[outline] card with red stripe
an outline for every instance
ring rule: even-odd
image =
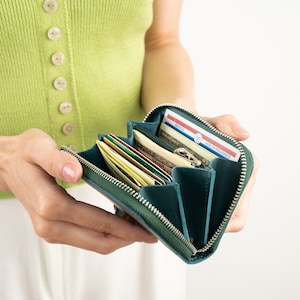
[[[197,144],[211,152],[219,157],[225,158],[234,161],[238,161],[240,157],[240,151],[236,148],[230,144],[199,126],[195,124],[169,109],[166,109],[164,117],[162,123],[166,124],[171,127],[184,136],[193,141]]]

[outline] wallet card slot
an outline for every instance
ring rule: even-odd
[[[181,231],[187,240],[189,239],[189,235],[188,230],[186,223],[186,219],[182,201],[180,190],[178,185],[172,183],[167,185],[147,186],[142,188],[139,194],[146,199],[166,217],[177,229]]]
[[[140,122],[130,121],[128,124],[128,133],[129,141],[133,146],[134,144],[134,130],[136,130],[142,133],[143,134],[152,141],[154,142],[161,147],[171,152],[174,152],[175,148],[157,136],[158,129],[160,125],[160,121],[152,122]]]
[[[190,234],[190,238],[196,248],[201,248],[207,243],[209,234],[210,215],[212,203],[212,191],[214,187],[215,176],[215,172],[213,169],[205,168],[193,168],[195,169],[180,167],[175,167],[172,173],[173,177],[177,184],[179,184],[183,201],[183,205],[189,234]]]
[[[181,195],[179,187],[176,183],[171,183],[163,185],[145,186],[139,191],[140,195],[146,199],[174,225],[185,237],[188,241],[189,236],[187,227],[186,223],[185,214],[182,202]],[[93,146],[93,147],[85,151],[80,153],[82,157],[104,171],[113,176],[107,166],[105,161],[96,145]],[[98,137],[102,140],[102,134]],[[93,184],[93,182],[89,182]]]
[[[132,121],[128,121],[127,128],[127,136],[128,136],[127,140],[129,144],[133,145],[134,143],[134,139],[133,130],[136,128],[141,128],[154,135],[156,135],[156,133],[160,124],[160,120],[156,120],[152,122],[141,122],[130,120]]]

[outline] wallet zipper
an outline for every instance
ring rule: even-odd
[[[220,131],[204,119],[199,116],[191,111],[187,109],[181,107],[175,104],[169,103],[165,103],[155,107],[150,111],[148,113],[142,122],[146,122],[154,112],[160,109],[173,107],[181,111],[186,113],[206,126],[211,130],[221,136],[229,140],[234,143],[235,147],[239,150],[241,154],[240,159],[241,167],[241,171],[239,183],[237,189],[233,198],[231,204],[224,217],[221,223],[215,232],[205,245],[201,248],[196,250],[195,256],[198,253],[204,253],[208,251],[214,244],[218,239],[220,235],[224,231],[241,195],[245,181],[247,172],[247,163],[245,151],[239,142],[230,136]],[[185,241],[191,245],[189,246],[194,246],[191,242]]]
[[[164,216],[158,209],[136,191],[125,183],[121,181],[97,167],[76,153],[66,146],[62,146],[61,149],[76,157],[80,162],[93,172],[102,177],[103,179],[121,189],[141,204],[157,218],[173,235],[176,239],[183,243],[184,247],[192,253],[192,257],[196,258],[198,254],[202,254],[210,250],[219,237],[224,231],[242,193],[247,171],[247,163],[245,151],[238,141],[228,135],[221,132],[208,122],[194,113],[177,105],[166,103],[157,106],[148,113],[143,120],[146,122],[150,115],[159,109],[173,107],[186,113],[206,126],[219,135],[230,140],[239,150],[241,154],[240,158],[241,168],[240,180],[236,191],[230,206],[225,215],[221,223],[215,232],[205,245],[198,250],[190,241],[186,239],[182,232],[171,223],[169,219]]]
[[[186,239],[181,231],[177,227],[172,224],[169,219],[164,216],[157,208],[135,190],[125,183],[104,171],[94,165],[76,153],[66,146],[62,146],[61,149],[76,157],[80,163],[84,165],[93,172],[100,176],[105,180],[121,189],[127,193],[133,198],[143,205],[149,211],[167,228],[168,228],[176,238],[178,240],[184,244],[186,248],[188,248],[191,252],[193,257],[198,251],[195,246]]]

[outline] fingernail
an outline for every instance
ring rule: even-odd
[[[143,241],[146,243],[153,244],[153,243],[157,243],[158,241],[158,239],[152,236],[153,237],[150,237]]]
[[[63,172],[63,176],[64,180],[71,182],[73,182],[77,180],[77,170],[73,167],[75,166],[67,165],[65,167],[64,165]]]
[[[232,128],[235,133],[240,136],[249,136],[249,132],[243,127],[238,123],[237,123],[233,125]]]

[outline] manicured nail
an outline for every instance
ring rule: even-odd
[[[248,131],[238,123],[237,123],[233,125],[232,128],[235,133],[240,136],[248,136],[250,135]]]
[[[76,181],[77,177],[77,170],[73,167],[75,166],[67,165],[65,167],[64,165],[63,172],[63,176],[64,180],[71,182],[72,182]]]

